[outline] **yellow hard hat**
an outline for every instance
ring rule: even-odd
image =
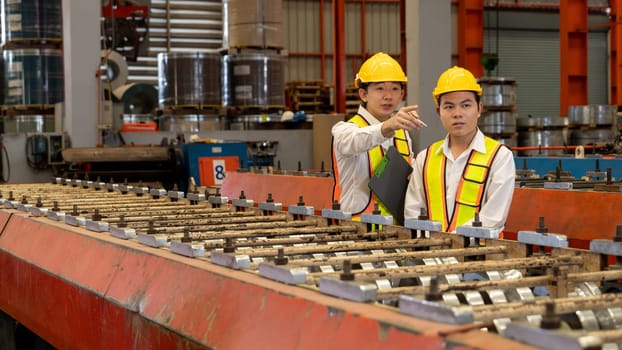
[[[364,62],[356,76],[353,84],[358,88],[361,83],[384,82],[400,82],[404,83],[407,82],[407,78],[399,63],[392,57],[385,53],[380,52],[375,54]]]
[[[472,91],[481,97],[482,91],[482,87],[478,84],[476,79],[470,71],[461,67],[455,66],[448,69],[440,75],[436,86],[433,92],[434,103],[438,106],[440,96],[446,93],[458,91]]]

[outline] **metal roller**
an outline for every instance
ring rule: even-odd
[[[496,134],[509,135],[514,134],[517,130],[517,124],[516,120],[518,116],[517,112],[507,111],[487,111],[482,113],[478,121],[479,128],[486,134]]]
[[[482,77],[477,80],[482,88],[482,94],[481,100],[485,107],[513,107],[516,103],[516,92],[515,79],[508,77]]]
[[[611,105],[577,105],[568,107],[568,113],[569,125],[574,127],[577,126],[585,126],[592,127],[605,125],[610,126],[615,124],[617,110],[617,106]]]

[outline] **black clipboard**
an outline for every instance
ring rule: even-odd
[[[412,171],[411,165],[397,152],[396,148],[391,146],[380,163],[376,168],[368,185],[371,190],[377,197],[387,208],[396,221],[402,226],[404,222],[404,204],[406,191],[408,186],[409,178],[408,178]]]

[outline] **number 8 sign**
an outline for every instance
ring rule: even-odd
[[[199,167],[200,185],[205,186],[222,185],[226,177],[226,173],[229,171],[236,171],[239,167],[239,160],[237,156],[225,156],[221,157],[199,157]]]

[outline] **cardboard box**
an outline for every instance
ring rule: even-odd
[[[313,142],[313,169],[317,170],[321,170],[322,160],[324,163],[324,170],[332,172],[331,146],[332,138],[331,130],[334,124],[340,121],[345,121],[347,115],[343,114],[314,114],[313,117],[312,138]]]

